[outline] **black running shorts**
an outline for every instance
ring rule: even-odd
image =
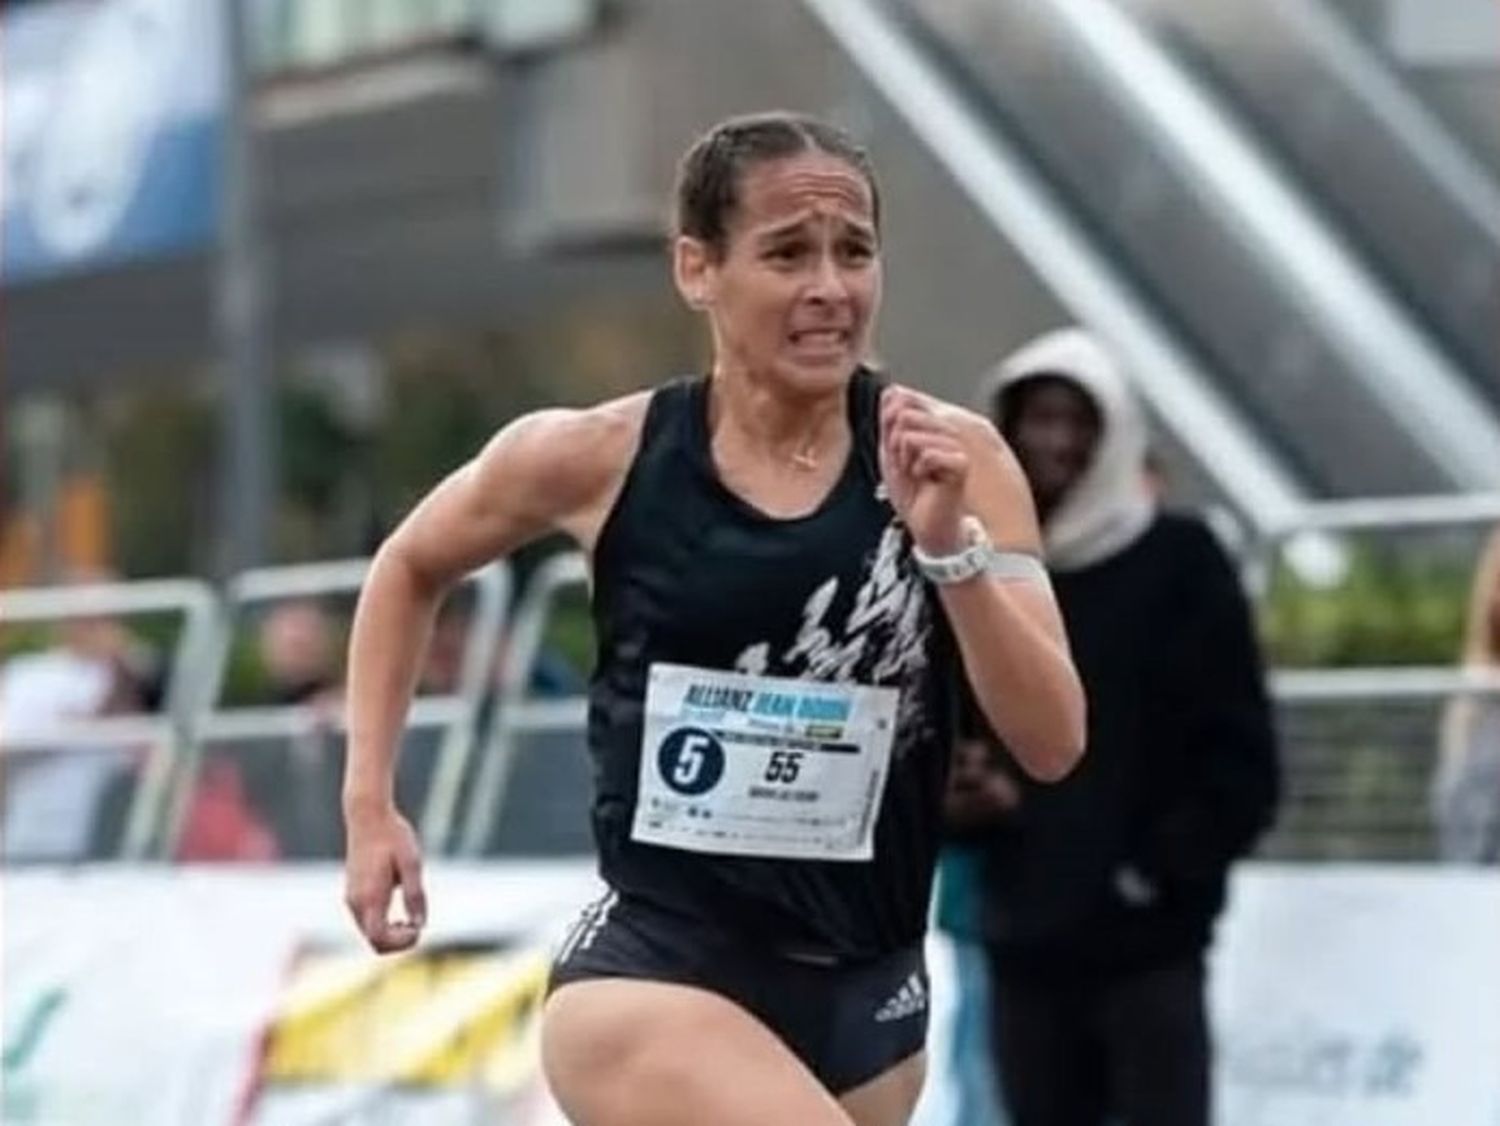
[[[776,952],[638,899],[623,899],[613,891],[586,907],[559,947],[552,966],[549,992],[576,981],[604,978],[633,978],[693,986],[714,992],[747,1010],[781,1039],[831,1093],[839,1095],[869,1081],[924,1047],[928,1021],[928,979],[920,944],[868,960],[845,960],[804,952]]]

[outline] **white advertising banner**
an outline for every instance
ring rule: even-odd
[[[9,872],[4,876],[1,1119],[8,1126],[307,1126],[311,1123],[560,1126],[537,1070],[536,1023],[551,946],[598,887],[589,863],[430,866],[432,924],[419,952],[381,960],[363,949],[341,905],[341,875],[331,867],[237,871],[155,868]],[[1252,866],[1238,877],[1214,965],[1213,1009],[1219,1053],[1218,1126],[1500,1126],[1500,874],[1427,868]],[[932,939],[933,1059],[916,1126],[954,1126],[948,1029],[957,984],[946,944]]]
[[[1427,866],[1250,864],[1238,871],[1212,963],[1210,1003],[1216,1049],[1215,1126],[1500,1126],[1500,872]],[[985,1061],[952,1059],[948,1048],[958,985],[951,976],[957,963],[944,936],[930,939],[934,1028],[929,1044],[933,1062],[913,1126],[973,1126],[956,1098],[952,1077],[956,1069],[984,1069]]]
[[[1500,875],[1490,871],[1407,866],[1256,866],[1239,875],[1213,967],[1213,1007],[1219,1054],[1216,1091],[1221,1126],[1500,1126]]]
[[[591,864],[433,866],[427,874],[433,921],[417,953],[381,960],[362,947],[342,905],[341,875],[333,868],[230,871],[155,868],[8,873],[5,878],[3,928],[4,1042],[0,1118],[7,1126],[283,1126],[316,1122],[512,1123],[539,1126],[556,1120],[537,1073],[534,1032],[550,947],[596,887]]]

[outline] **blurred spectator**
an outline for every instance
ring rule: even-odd
[[[129,748],[94,748],[49,741],[49,734],[72,721],[152,711],[161,703],[161,672],[156,656],[119,621],[106,615],[66,619],[58,625],[56,645],[15,655],[0,665],[0,751],[4,751],[3,848],[7,859],[80,860],[103,848],[101,812],[123,783],[128,791],[136,759]],[[69,584],[103,583],[114,577],[93,571],[70,574]]]
[[[1492,693],[1456,698],[1446,709],[1441,733],[1439,765],[1434,782],[1433,801],[1440,856],[1445,860],[1470,863],[1500,863],[1500,696]],[[1475,573],[1462,662],[1466,670],[1500,672],[1500,530],[1495,531]]]
[[[954,843],[943,852],[936,892],[936,922],[950,938],[954,957],[954,979],[961,984],[951,1028],[948,1088],[952,1092],[951,1126],[1000,1126],[1004,1122],[993,1072],[994,1046],[990,1029],[992,1008],[983,916],[983,849]],[[982,837],[1000,812],[1016,809],[1020,793],[1008,774],[995,768],[995,756],[989,740],[965,731],[955,747],[944,811],[946,821],[956,835]],[[965,709],[969,717],[977,716],[977,709]]]
[[[436,619],[419,676],[417,695],[446,696],[457,694],[461,689],[464,658],[468,639],[469,619],[465,611],[446,605]]]
[[[1211,1048],[1205,1009],[1205,952],[1224,902],[1227,871],[1271,821],[1278,781],[1272,721],[1250,611],[1235,570],[1211,531],[1198,519],[1159,512],[1145,470],[1146,426],[1115,362],[1095,339],[1071,329],[1039,339],[1002,365],[985,388],[985,406],[1018,455],[1037,502],[1047,560],[1089,704],[1088,751],[1074,775],[1054,786],[1033,785],[991,740],[995,761],[976,760],[957,771],[949,806],[954,829],[978,855],[982,934],[992,974],[994,1048],[1006,1107],[1014,1126],[1100,1126],[1110,1120],[1141,1126],[1208,1126]]]
[[[304,708],[312,712],[313,727],[292,737],[251,740],[236,745],[215,747],[206,754],[189,799],[175,851],[177,860],[195,862],[264,862],[290,855],[335,855],[337,850],[329,809],[336,809],[337,779],[342,767],[333,733],[341,697],[336,627],[324,605],[314,598],[278,601],[267,609],[257,629],[257,651],[265,682],[265,702],[271,706]]]
[[[549,640],[544,638],[535,652],[526,686],[527,695],[550,699],[580,696],[588,691],[588,675],[578,668]],[[514,621],[507,623],[498,644],[495,676],[497,685],[503,682],[509,662],[514,654]]]
[[[186,862],[256,861],[265,862],[280,858],[281,847],[269,822],[256,807],[247,791],[244,776],[236,759],[223,755],[214,755],[205,760],[197,777],[176,845],[175,859]]]
[[[113,616],[89,616],[62,620],[57,627],[57,644],[47,649],[17,654],[0,665],[0,727],[7,737],[30,736],[67,720],[155,710],[161,698],[161,669],[154,653]],[[92,572],[72,574],[67,582],[78,585],[111,581],[113,576]]]
[[[341,695],[341,677],[338,667],[338,650],[335,627],[325,607],[315,599],[297,599],[277,603],[266,612],[258,631],[259,656],[266,677],[270,703],[277,705],[295,705],[334,706]]]

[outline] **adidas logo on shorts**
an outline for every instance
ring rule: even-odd
[[[875,1020],[882,1023],[900,1020],[921,1012],[928,1006],[926,987],[920,975],[914,971],[902,984],[896,993],[885,1002],[876,1012]]]

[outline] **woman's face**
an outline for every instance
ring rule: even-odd
[[[691,236],[678,238],[675,263],[678,286],[688,303],[707,312],[712,325],[718,364],[748,371],[798,393],[817,394],[841,387],[866,353],[881,297],[882,275],[871,190],[863,174],[838,157],[814,151],[752,165],[741,178],[737,211],[730,217],[722,256]]]

